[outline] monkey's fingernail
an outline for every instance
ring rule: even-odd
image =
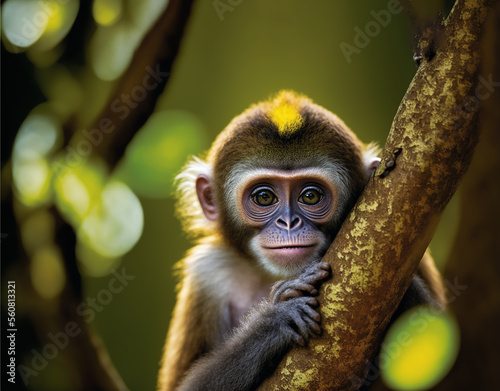
[[[293,298],[301,296],[300,292],[299,292],[296,290],[288,290],[281,296],[280,301],[285,301],[291,298]]]
[[[297,339],[297,343],[301,346],[305,346],[305,340],[301,337]]]
[[[320,333],[321,335],[321,329],[319,325],[314,325],[312,328],[315,333],[319,335]]]
[[[319,292],[315,289],[312,289],[309,293],[312,295],[315,295]]]
[[[317,299],[313,298],[311,298],[308,300],[308,304],[309,304],[313,306],[317,306],[319,304]]]

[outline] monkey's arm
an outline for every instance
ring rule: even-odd
[[[434,261],[430,253],[429,249],[427,249],[422,258],[420,262],[419,266],[417,270],[417,275],[422,279],[430,294],[437,306],[444,309],[446,306],[446,290],[444,282],[442,277],[436,266]]]
[[[319,326],[320,316],[313,308],[317,305],[317,301],[314,297],[296,295],[291,293],[294,289],[308,292],[323,279],[329,275],[329,265],[320,263],[309,268],[301,275],[297,279],[286,282],[286,288],[275,290],[275,295],[253,308],[244,321],[221,346],[196,362],[188,372],[178,389],[184,391],[242,391],[255,389],[262,381],[268,375],[274,370],[282,357],[293,343],[303,345],[313,333],[317,334],[321,331]]]
[[[158,386],[160,391],[171,391],[175,390],[182,377],[192,364],[192,363],[209,350],[208,342],[210,337],[210,325],[216,324],[216,320],[210,319],[214,314],[207,302],[201,299],[204,295],[196,289],[199,285],[192,278],[186,277],[183,281],[182,287],[178,295],[167,337],[162,360],[161,370],[159,374],[159,379]]]
[[[427,304],[439,309],[446,309],[445,287],[441,276],[437,269],[428,249],[424,254],[420,262],[417,272],[414,276],[397,309],[392,318],[392,321],[411,308],[418,305]]]

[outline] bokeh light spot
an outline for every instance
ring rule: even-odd
[[[119,178],[123,178],[136,193],[150,197],[167,197],[171,192],[174,178],[190,155],[196,154],[206,148],[206,138],[203,126],[198,119],[188,112],[178,111],[164,111],[153,114],[148,121],[128,146],[125,158],[119,170]]]
[[[389,330],[382,345],[379,363],[382,377],[386,385],[395,390],[425,390],[434,387],[449,371],[455,362],[459,348],[459,330],[456,321],[449,313],[441,312],[426,306],[420,306],[408,311],[395,322]]]
[[[46,245],[54,242],[55,224],[55,217],[46,209],[39,209],[29,216],[21,225],[21,236],[23,245],[28,255],[32,255],[39,249]]]
[[[26,205],[31,207],[46,203],[50,198],[51,194],[51,179],[52,175],[47,158],[47,157],[56,146],[61,130],[59,123],[50,115],[31,113],[21,125],[14,143],[12,159],[13,163],[13,180],[15,193],[18,199]]]
[[[69,172],[61,177],[61,196],[66,200],[73,206],[75,211],[79,216],[83,217],[89,209],[90,203],[90,197],[85,185],[75,173]]]
[[[130,250],[137,242],[142,234],[143,226],[143,214],[142,207],[138,199],[132,191],[123,183],[116,181],[111,181],[104,189],[102,193],[102,203],[94,208],[88,216],[83,221],[78,233],[79,239],[89,246],[102,256],[111,258],[121,256]]]
[[[51,10],[48,14],[48,22],[46,28],[45,33],[53,33],[57,31],[63,27],[64,19],[64,10],[60,5],[55,2],[51,1],[46,1],[45,4],[49,5],[50,3]]]
[[[104,184],[105,170],[102,164],[95,162],[92,163],[88,162],[72,169],[68,168],[56,176],[55,185],[56,205],[61,212],[73,225],[77,227],[96,205],[100,204],[101,200],[101,194]]]
[[[13,151],[16,158],[34,158],[44,156],[52,151],[61,132],[61,126],[54,118],[49,115],[32,113],[28,116],[22,124],[17,134]]]
[[[50,171],[48,162],[42,158],[33,158],[35,159],[23,160],[18,160],[13,166],[13,174],[16,196],[21,202],[27,206],[33,207],[47,202],[50,198]]]
[[[39,49],[46,50],[51,49],[61,41],[72,26],[77,14],[79,6],[79,1],[75,0],[66,0],[64,6],[53,0],[7,0],[2,7],[2,23],[3,35],[6,40],[16,48],[11,48],[7,45],[8,50],[17,51],[36,45]]]
[[[42,1],[37,1],[7,0],[2,7],[2,28],[5,38],[11,43],[19,48],[26,48],[30,46],[40,38],[48,24],[49,18],[46,11],[42,9]]]
[[[93,36],[90,43],[90,64],[95,74],[101,79],[107,81],[115,80],[122,74],[129,64],[140,39],[140,34],[136,27],[123,22],[119,22],[112,26],[107,27],[99,26]]]
[[[122,13],[122,0],[94,0],[92,9],[94,18],[97,23],[102,25],[107,26],[114,24],[120,17]]]
[[[47,246],[37,251],[33,256],[30,271],[31,280],[34,288],[41,297],[47,299],[51,299],[60,294],[65,285],[66,280],[62,257],[59,249],[54,246]]]

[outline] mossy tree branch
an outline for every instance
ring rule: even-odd
[[[367,360],[372,360],[379,346],[381,338],[391,317],[408,286],[421,258],[431,239],[440,216],[468,167],[479,136],[478,119],[478,106],[474,105],[480,60],[479,49],[483,23],[494,2],[493,0],[458,0],[443,26],[444,38],[431,59],[422,62],[395,116],[383,153],[381,164],[323,259],[331,264],[333,277],[320,290],[323,336],[311,341],[308,349],[297,348],[289,352],[273,375],[261,386],[260,390],[348,390],[354,388],[353,378],[362,377]]]

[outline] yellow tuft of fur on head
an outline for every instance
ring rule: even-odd
[[[300,107],[299,104],[301,97],[293,92],[287,91],[280,91],[273,101],[271,103],[269,110],[269,115],[274,124],[278,127],[278,130],[281,135],[290,135],[300,128],[303,122],[302,117],[299,112]]]

